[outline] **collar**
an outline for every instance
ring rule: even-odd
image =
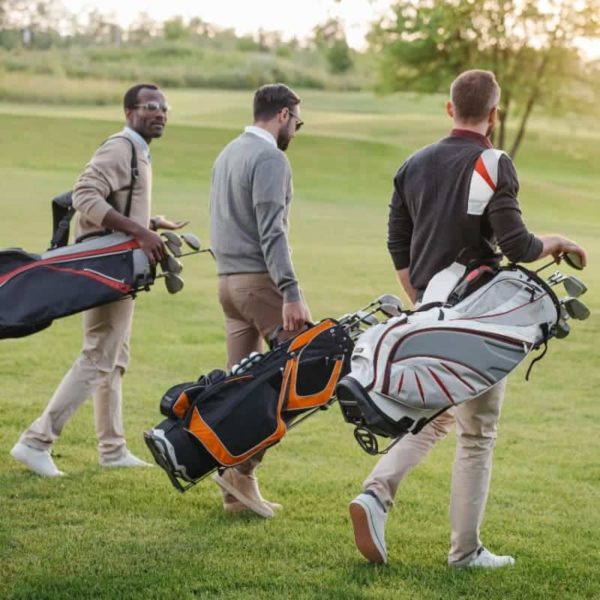
[[[469,130],[465,129],[453,128],[450,133],[450,137],[457,137],[469,139],[476,142],[481,145],[487,148],[493,148],[492,144],[488,138],[476,132]]]
[[[146,159],[150,160],[150,153],[149,146],[145,139],[137,132],[127,126],[125,126],[122,133],[126,135],[135,142],[142,147]]]
[[[252,125],[250,126],[246,126],[244,130],[246,133],[250,133],[255,135],[263,139],[276,147],[277,147],[277,143],[273,135],[268,131],[260,127]]]

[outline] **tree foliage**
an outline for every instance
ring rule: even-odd
[[[374,25],[369,35],[370,47],[382,57],[380,87],[382,91],[411,90],[422,92],[446,92],[451,81],[462,71],[474,68],[493,70],[502,88],[501,116],[496,143],[501,148],[507,147],[507,125],[510,114],[518,118],[518,125],[510,147],[510,155],[515,155],[522,141],[530,114],[537,105],[552,111],[578,111],[589,107],[593,98],[590,89],[593,83],[591,67],[584,61],[577,47],[579,39],[600,36],[600,0],[448,0],[399,0],[393,3],[391,14]]]
[[[353,62],[350,48],[347,42],[343,24],[337,19],[331,18],[313,28],[313,42],[317,49],[323,51],[328,62],[331,73],[343,73],[352,68]]]

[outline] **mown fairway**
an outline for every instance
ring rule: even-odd
[[[300,426],[268,454],[259,476],[265,497],[284,503],[284,512],[269,522],[253,516],[228,517],[222,513],[217,487],[208,480],[180,496],[160,469],[104,472],[98,468],[91,407],[88,402],[68,425],[53,452],[57,463],[69,477],[46,481],[26,471],[7,455],[20,433],[40,412],[80,348],[80,319],[76,316],[55,323],[50,329],[28,338],[0,342],[0,597],[17,599],[72,598],[288,598],[449,599],[600,598],[600,464],[597,337],[600,329],[599,154],[600,135],[592,122],[567,122],[538,118],[518,157],[524,215],[534,232],[561,231],[583,243],[590,253],[590,266],[582,275],[590,290],[584,299],[594,313],[586,323],[575,323],[570,338],[552,343],[546,358],[534,368],[531,382],[525,383],[523,366],[511,379],[502,419],[483,539],[493,552],[515,554],[517,566],[496,572],[450,571],[445,565],[449,534],[446,516],[454,439],[448,438],[406,482],[400,492],[386,532],[391,564],[380,569],[367,566],[354,547],[346,509],[375,460],[360,450],[335,406]],[[393,173],[411,151],[444,135],[450,126],[442,114],[443,99],[400,96],[377,99],[367,94],[303,93],[302,117],[308,123],[289,150],[296,183],[291,238],[295,265],[315,319],[355,310],[383,292],[399,293],[385,246],[387,208]],[[44,250],[50,237],[50,197],[68,188],[99,142],[121,126],[119,107],[0,104],[0,163],[1,191],[0,247],[21,246],[34,253]],[[131,366],[125,381],[125,421],[129,448],[149,460],[140,433],[159,422],[158,401],[166,388],[224,364],[224,340],[213,265],[205,255],[186,259],[184,292],[170,297],[160,282],[150,294],[141,294],[137,302]],[[249,121],[251,92],[181,91],[168,94],[174,111],[164,139],[153,144],[154,212],[193,220],[189,228],[208,243],[207,204],[211,164],[222,146]]]

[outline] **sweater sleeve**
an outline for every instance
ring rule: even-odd
[[[96,225],[101,226],[105,216],[112,207],[107,200],[110,193],[129,187],[131,180],[131,169],[130,144],[126,141],[118,139],[109,139],[95,153],[75,183],[73,194],[73,207]]]
[[[286,223],[287,215],[286,199],[290,177],[291,177],[285,157],[272,156],[261,160],[256,164],[252,185],[252,197],[261,248],[269,274],[283,295],[285,302],[293,302],[301,299],[297,280],[292,263],[288,244]]]
[[[389,207],[388,226],[388,235],[387,246],[396,270],[401,270],[410,266],[410,249],[413,230],[413,223],[403,198],[402,188],[402,184],[405,174],[406,162],[399,171],[394,180],[394,190]]]
[[[486,214],[499,246],[502,252],[511,262],[530,262],[536,260],[542,250],[543,242],[533,234],[529,232],[521,217],[521,212],[518,200],[519,182],[512,161],[505,155],[500,158],[498,169],[498,181],[496,191],[486,209]]]

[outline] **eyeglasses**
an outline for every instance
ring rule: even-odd
[[[290,117],[296,119],[296,124],[295,131],[299,131],[304,124],[304,122],[295,114],[290,111],[289,114]]]
[[[151,101],[141,104],[137,104],[132,107],[135,108],[143,108],[151,112],[158,112],[159,110],[164,113],[166,113],[172,108],[168,105],[159,103],[157,102]]]

